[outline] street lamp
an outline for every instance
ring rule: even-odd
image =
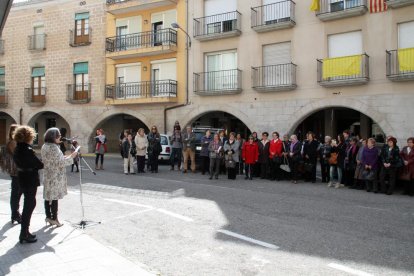
[[[191,48],[191,38],[187,32],[182,28],[180,26],[178,23],[175,22],[171,24],[172,29],[173,28],[182,30],[187,36],[188,40],[187,39],[188,48]]]

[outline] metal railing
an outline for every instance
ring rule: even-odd
[[[386,51],[386,76],[390,78],[399,78],[403,79],[408,77],[410,79],[414,78],[414,67],[411,61],[414,60],[414,48],[407,49],[393,50]]]
[[[28,37],[29,49],[30,50],[45,50],[46,48],[46,39],[47,35],[45,34],[42,34],[38,35],[31,35]]]
[[[251,28],[267,25],[275,24],[288,21],[295,21],[295,2],[289,0],[284,1],[266,5],[251,8],[251,17],[252,15],[251,24]]]
[[[29,104],[30,105],[44,105],[46,102],[46,87],[36,88],[30,87],[32,88],[25,88],[25,103]]]
[[[77,35],[77,30],[70,30],[69,36],[69,42],[70,46],[74,47],[79,46],[90,45],[92,40],[92,28],[88,28],[88,30],[87,34],[79,35]]]
[[[367,6],[367,0],[320,0],[320,8],[317,14],[331,13],[336,12],[344,11],[344,10]]]
[[[107,85],[105,91],[105,99],[127,99],[140,98],[163,97],[177,97],[177,81],[173,80],[159,80],[157,81],[146,81],[130,83],[125,83],[113,85]]]
[[[241,15],[237,10],[232,12],[224,13],[215,15],[198,18],[194,18],[194,37],[209,35],[219,34],[238,30],[239,32],[241,29]]]
[[[253,88],[266,90],[266,89],[290,87],[296,87],[296,65],[292,63],[283,64],[273,65],[258,67],[253,67],[252,75],[253,81]]]
[[[4,40],[2,39],[0,39],[0,54],[4,54]]]
[[[8,94],[6,89],[1,88],[0,91],[0,107],[7,107],[8,103]]]
[[[87,84],[68,84],[67,87],[67,102],[72,103],[89,103],[91,100],[91,86],[90,82],[89,84],[85,83]]]
[[[198,73],[194,73],[194,93],[198,93],[202,94],[211,92],[219,94],[233,93],[242,90],[242,71],[238,69],[231,70],[227,70],[207,72]]]
[[[166,29],[161,29],[163,30],[145,32],[130,34],[107,38],[106,41],[106,51],[111,52],[115,52],[122,51],[139,48],[147,48],[159,46],[166,46],[177,45],[177,31],[173,29],[170,28]]]
[[[362,54],[360,57],[360,63],[358,67],[358,60],[354,60],[352,58],[357,56],[341,57],[337,60],[331,63],[329,67],[324,70],[328,69],[333,72],[328,75],[330,76],[326,78],[327,72],[323,73],[324,67],[324,59],[317,59],[317,69],[318,83],[325,82],[333,82],[338,81],[342,82],[347,81],[351,82],[354,80],[369,80],[369,56],[366,54]],[[357,63],[352,62],[357,61]]]

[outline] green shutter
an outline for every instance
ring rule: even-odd
[[[5,75],[5,67],[0,67],[0,75]]]
[[[81,63],[75,63],[74,66],[74,72],[75,76],[77,74],[88,74],[88,62],[85,62]]]
[[[32,77],[41,77],[45,76],[45,68],[43,67],[36,67],[38,68],[33,68],[32,71]]]
[[[85,12],[87,13],[79,13],[75,14],[75,20],[78,20],[89,19],[89,12]]]

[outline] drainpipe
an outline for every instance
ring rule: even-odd
[[[189,103],[189,41],[189,37],[186,36],[186,100],[184,104],[180,104],[175,106],[167,107],[164,110],[164,132],[166,135],[167,131],[167,111],[183,107],[188,105]],[[188,0],[186,0],[186,31],[188,34],[188,15],[189,11],[188,4]]]
[[[22,125],[23,113],[23,108],[20,108],[19,113],[19,124]]]

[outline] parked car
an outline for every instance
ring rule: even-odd
[[[162,151],[160,154],[158,159],[161,161],[169,161],[172,147],[171,144],[171,137],[168,135],[164,134],[160,134],[161,138],[161,141]],[[146,156],[146,159],[148,159],[148,153]]]
[[[196,164],[199,165],[201,164],[200,152],[201,150],[201,139],[205,134],[206,130],[210,130],[211,132],[211,136],[212,138],[214,134],[219,132],[224,129],[218,128],[214,128],[207,126],[198,126],[193,128],[193,133],[197,134],[196,135]]]

